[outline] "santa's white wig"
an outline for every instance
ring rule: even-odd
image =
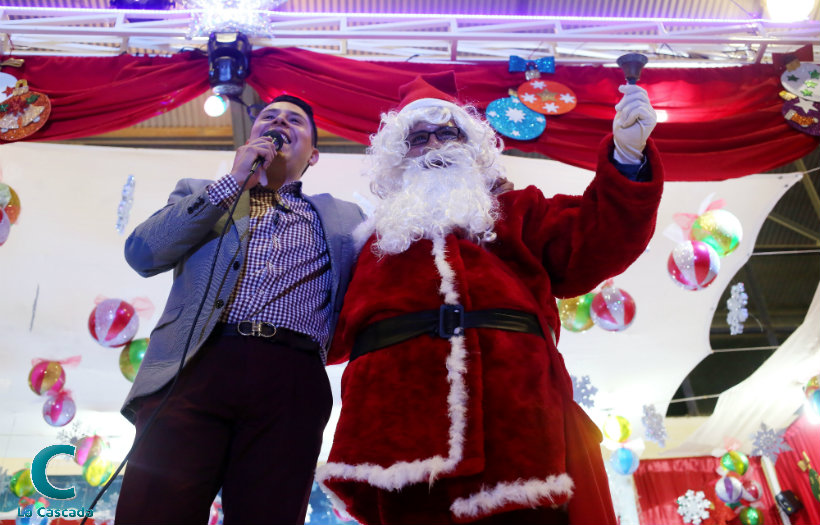
[[[379,132],[372,136],[366,162],[366,174],[371,178],[371,191],[381,199],[368,222],[378,237],[373,249],[379,255],[400,253],[421,238],[435,239],[458,229],[478,243],[494,239],[493,226],[498,217],[498,200],[490,191],[495,181],[504,175],[499,159],[503,145],[487,122],[471,107],[463,107],[438,99],[422,99],[413,102],[400,111],[383,115]],[[443,126],[451,121],[467,136],[465,141],[449,141],[417,157],[406,157],[410,148],[406,140],[409,130],[420,121]]]
[[[371,180],[371,191],[381,199],[402,188],[402,176],[404,169],[411,160],[405,158],[410,148],[406,140],[409,131],[417,122],[428,122],[441,126],[452,120],[467,137],[467,141],[463,144],[469,152],[475,168],[485,174],[486,183],[488,188],[499,178],[503,176],[503,169],[497,160],[503,149],[503,142],[473,106],[459,106],[447,101],[436,99],[420,99],[407,105],[400,112],[392,111],[382,115],[379,131],[370,137],[372,146],[368,147],[365,173]],[[446,154],[447,148],[440,148],[440,155]],[[435,162],[437,158],[433,155],[427,160]],[[443,157],[439,163],[447,161]]]

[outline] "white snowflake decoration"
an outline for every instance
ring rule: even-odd
[[[769,429],[765,423],[761,423],[760,429],[754,434],[750,436],[753,440],[754,448],[751,455],[760,455],[765,456],[770,459],[773,463],[777,460],[777,456],[784,451],[792,451],[791,447],[784,442],[784,438],[785,428],[778,431],[773,429]]]
[[[594,402],[592,398],[597,392],[599,390],[591,384],[589,376],[585,375],[580,378],[580,379],[575,376],[570,376],[573,384],[573,398],[575,402],[584,407],[589,408],[594,408]]]
[[[531,93],[526,93],[519,97],[525,102],[529,103],[533,103],[537,100],[536,99],[535,95]]]
[[[568,93],[564,93],[558,96],[560,98],[562,102],[569,104],[574,103],[576,99],[575,98],[574,96]]]
[[[487,115],[493,117],[497,117],[498,115],[499,114],[495,111],[491,110],[492,111],[487,112]]]
[[[121,200],[118,207],[116,229],[121,234],[122,234],[128,222],[133,202],[133,196],[135,184],[135,179],[133,175],[129,175],[123,187],[122,192]]]
[[[745,292],[744,283],[737,283],[731,287],[730,291],[731,295],[727,302],[727,307],[729,311],[727,315],[727,321],[730,327],[730,335],[737,335],[743,333],[743,324],[748,318],[748,311],[746,307],[748,300],[748,296]]]
[[[537,80],[531,82],[531,87],[535,89],[542,89],[546,87],[545,81]]]
[[[517,130],[513,130],[511,133],[512,135],[517,137],[520,136],[520,132]]]
[[[508,119],[513,122],[518,123],[523,121],[526,115],[522,110],[515,108],[509,108],[505,114]]]
[[[558,107],[555,103],[549,102],[551,103],[546,103],[543,105],[543,109],[550,113],[557,113],[558,109]]]
[[[713,507],[712,503],[707,499],[703,491],[698,491],[688,490],[685,494],[677,498],[678,507],[677,512],[681,515],[684,522],[696,525],[700,525],[701,522],[709,517],[708,509]]]
[[[667,436],[667,432],[664,425],[664,418],[658,413],[653,405],[644,405],[643,410],[642,425],[643,423],[646,439],[647,439],[656,443],[662,447],[665,447],[665,443]]]

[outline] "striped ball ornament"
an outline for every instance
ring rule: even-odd
[[[720,268],[720,258],[717,252],[709,245],[700,241],[685,241],[675,246],[668,259],[668,271],[675,283],[687,290],[697,291],[707,287],[715,280]]]
[[[595,324],[601,328],[608,331],[620,331],[624,330],[630,326],[634,319],[636,308],[635,300],[624,290],[611,286],[604,286],[598,294],[593,298],[590,310],[591,315]]]
[[[732,476],[723,476],[715,483],[715,491],[718,498],[725,503],[729,504],[738,502],[741,498],[743,494],[743,485],[740,480]]]

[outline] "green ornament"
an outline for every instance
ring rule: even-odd
[[[759,510],[753,507],[744,507],[739,514],[739,518],[742,525],[763,525],[764,522],[763,515]]]
[[[30,469],[26,468],[27,469],[22,469],[14,473],[10,478],[9,485],[10,490],[19,498],[33,495],[36,492],[31,479]]]
[[[724,470],[735,472],[740,475],[742,475],[748,470],[749,464],[748,456],[738,451],[729,451],[721,457],[720,463]]]

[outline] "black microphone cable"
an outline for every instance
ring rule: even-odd
[[[202,311],[210,289],[220,248],[229,225],[233,224],[233,214],[241,196],[245,189],[247,182],[256,170],[264,161],[264,157],[259,156],[252,165],[248,175],[243,182],[233,204],[228,213],[228,218],[220,233],[219,238],[211,264],[205,291],[200,302],[188,335],[183,353],[180,360],[179,366],[171,383],[163,398],[154,410],[146,423],[142,433],[136,437],[129,451],[119,466],[93,500],[88,510],[93,511],[94,507],[117,477],[139,444],[148,433],[156,417],[167,402],[176,385],[185,363],[185,359],[200,315]],[[285,141],[283,135],[275,130],[270,130],[261,135],[271,138],[278,154]],[[84,525],[89,516],[85,516],[79,525]]]

